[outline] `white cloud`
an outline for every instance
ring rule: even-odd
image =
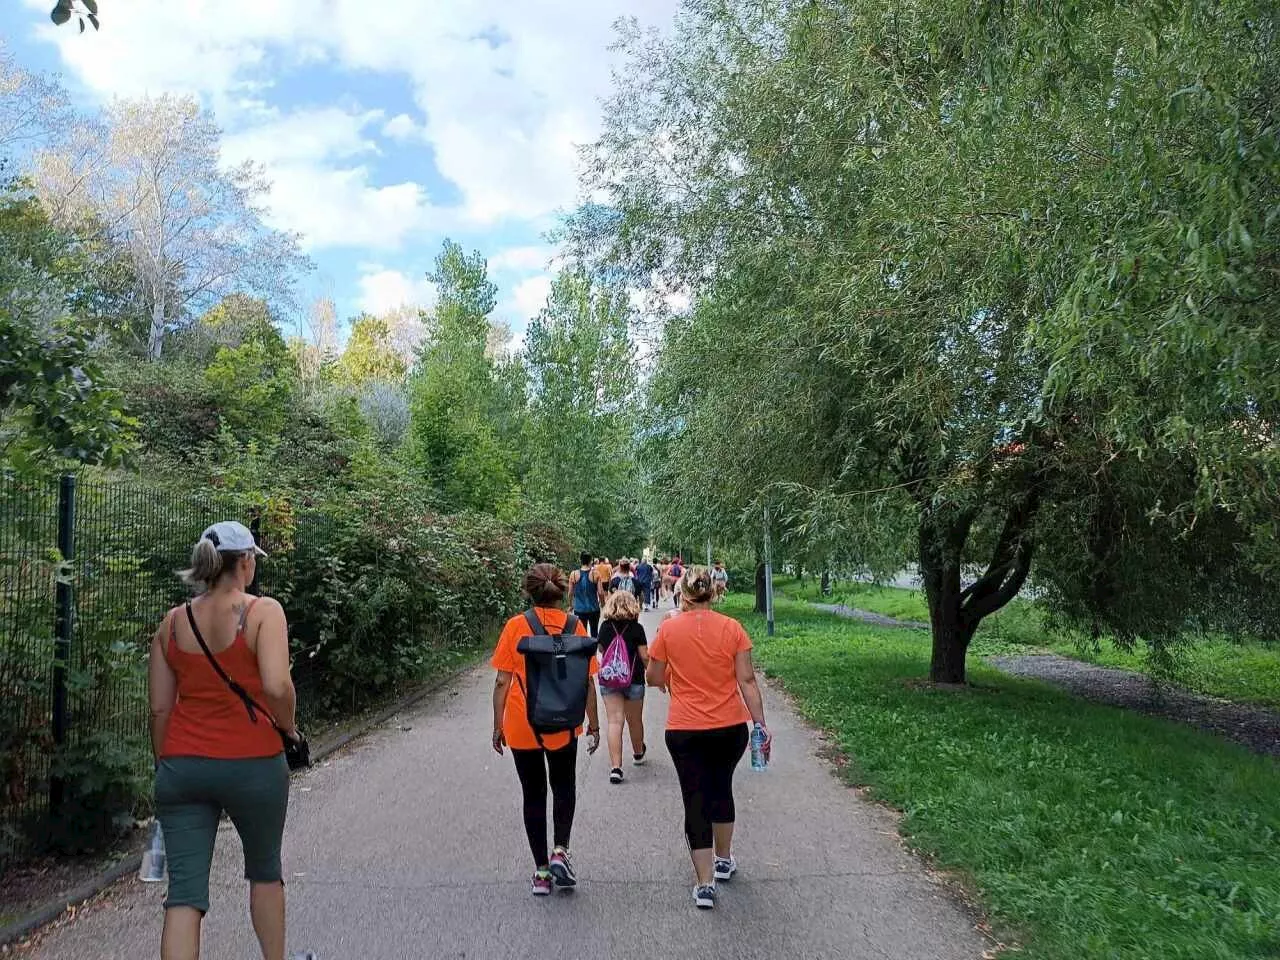
[[[381,110],[350,111],[337,107],[308,108],[287,112],[257,102],[239,110],[237,129],[223,136],[223,155],[232,162],[249,159],[267,165],[277,162],[311,162],[344,159],[377,152],[376,142],[365,134],[365,129],[385,116]]]
[[[593,139],[599,130],[599,98],[608,92],[613,59],[607,52],[616,18],[635,14],[651,25],[669,23],[679,0],[546,0],[520,4],[491,0],[452,4],[419,2],[402,5],[393,16],[372,16],[365,0],[330,0],[321,15],[300,18],[289,4],[256,0],[123,0],[114,5],[102,32],[85,42],[72,30],[47,29],[71,71],[97,93],[133,95],[146,91],[184,91],[204,94],[225,123],[224,108],[270,88],[263,76],[300,62],[325,61],[336,67],[386,73],[407,77],[427,120],[421,132],[432,148],[437,168],[460,190],[465,221],[480,226],[507,219],[539,219],[573,203],[577,192],[575,146]],[[386,123],[389,137],[409,130],[399,114]],[[35,10],[43,10],[48,0],[25,0]]]
[[[546,270],[550,266],[556,266],[556,249],[546,245],[526,245],[503,249],[488,258],[488,265],[491,272],[514,272],[523,273]]]
[[[404,306],[428,307],[434,303],[436,298],[436,286],[424,277],[414,278],[400,271],[384,268],[379,265],[362,265],[363,272],[358,282],[360,291],[359,304],[362,311],[376,315],[384,314]]]
[[[382,129],[383,135],[391,139],[402,141],[410,139],[418,130],[418,125],[408,114],[400,113],[388,120]]]
[[[552,278],[547,275],[538,275],[524,280],[515,286],[511,299],[511,309],[516,315],[516,322],[524,323],[536,316],[545,305],[551,290]]]
[[[351,161],[370,159],[378,152],[376,142],[365,131],[384,117],[382,111],[349,111],[336,107],[305,109],[287,113],[261,106],[242,112],[244,126],[223,138],[223,157],[229,164],[251,159],[263,165],[273,184],[268,220],[275,226],[300,233],[306,248],[364,247],[376,249],[399,249],[412,234],[446,221],[432,205],[424,187],[411,181],[377,186],[368,163]]]

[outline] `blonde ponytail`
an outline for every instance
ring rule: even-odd
[[[683,599],[693,603],[709,603],[713,598],[713,587],[711,574],[705,566],[688,566],[685,570],[679,584],[679,588]]]
[[[224,558],[210,538],[201,538],[193,547],[190,560],[191,566],[178,574],[184,583],[197,590],[208,590],[214,585],[223,572],[224,566]]]

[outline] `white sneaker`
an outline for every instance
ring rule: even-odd
[[[714,863],[714,876],[717,881],[726,881],[731,880],[737,869],[736,859],[732,856],[725,858],[716,857]]]
[[[716,891],[714,884],[696,885],[693,890],[693,899],[696,906],[700,909],[711,909],[715,907]]]

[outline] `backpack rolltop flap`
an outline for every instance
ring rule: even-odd
[[[588,636],[557,634],[559,635],[527,636],[517,642],[517,652],[525,655],[564,656],[587,656],[593,654],[598,646],[598,640]]]

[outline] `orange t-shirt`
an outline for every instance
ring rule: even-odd
[[[508,746],[517,750],[535,750],[540,746],[532,728],[528,722],[525,689],[527,682],[525,658],[516,648],[520,639],[534,634],[523,613],[509,619],[501,633],[490,663],[496,670],[511,673],[513,678],[504,710],[503,729]],[[546,632],[552,635],[561,633],[568,619],[566,610],[537,607],[535,611]],[[542,735],[542,746],[549,750],[558,750],[568,745],[571,738],[568,731]],[[597,657],[591,656],[588,676],[595,676],[598,670]],[[579,619],[575,633],[583,636],[587,634],[584,624]],[[574,736],[580,735],[582,731],[581,726],[574,731]]]
[[[670,697],[667,730],[698,730],[722,728],[749,722],[750,714],[740,692],[736,678],[735,659],[737,654],[752,649],[751,640],[742,626],[735,620],[712,610],[695,609],[663,621],[649,649],[651,659],[666,663]]]
[[[261,711],[256,711],[256,720],[251,720],[245,704],[223,681],[202,651],[190,652],[180,649],[176,640],[176,618],[185,614],[178,607],[169,615],[169,634],[164,655],[177,680],[177,697],[160,751],[160,757],[188,756],[223,759],[249,759],[271,757],[283,752],[282,741],[270,718]],[[218,664],[260,705],[265,703],[256,653],[249,647],[242,625],[230,646],[214,654]]]
[[[601,563],[596,565],[594,569],[596,576],[596,580],[598,584],[608,584],[612,577],[613,573],[613,568],[609,563]]]

